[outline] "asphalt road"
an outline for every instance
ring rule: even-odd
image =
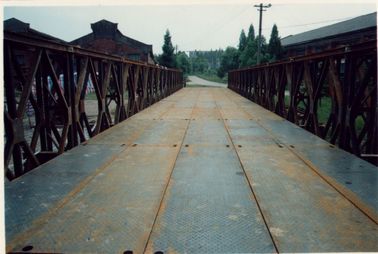
[[[196,76],[188,76],[189,82],[187,82],[187,84],[188,86],[193,85],[199,85],[213,87],[227,87],[227,84],[215,82],[205,80]]]

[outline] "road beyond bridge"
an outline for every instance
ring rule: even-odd
[[[184,88],[93,138],[14,180],[5,184],[5,199],[7,250],[17,252],[28,249],[34,252],[127,253],[216,253],[301,252],[378,251],[377,210],[377,170],[375,166],[333,146],[323,140],[257,105],[226,88]]]
[[[188,76],[189,82],[187,82],[188,87],[189,86],[194,85],[206,86],[211,87],[227,87],[227,84],[220,83],[206,80],[198,77],[196,76]]]

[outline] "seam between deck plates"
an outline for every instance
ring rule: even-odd
[[[32,221],[30,226],[24,231],[16,235],[10,243],[6,244],[6,252],[11,252],[12,250],[19,242],[27,240],[30,236],[34,230],[38,230],[52,216],[61,208],[63,207],[69,202],[82,190],[98,175],[108,167],[118,156],[132,145],[134,141],[138,139],[141,134],[143,134],[146,129],[154,124],[153,122],[148,125],[141,131],[135,135],[134,139],[128,142],[127,145],[123,146],[124,148],[114,155],[110,157],[110,159],[106,161],[102,164],[91,174],[86,177],[81,181],[66,195],[59,201],[43,214]],[[160,114],[159,117],[165,114],[170,109],[168,109]],[[125,123],[129,118],[124,121],[118,124]],[[134,116],[138,114],[134,114]]]
[[[256,196],[251,183],[247,175],[246,171],[237,151],[236,147],[229,131],[228,127],[225,122],[225,120],[216,100],[214,100],[216,105],[216,107],[221,116],[224,127],[225,128],[230,141],[232,145],[244,174],[244,176],[248,184],[250,190],[256,202],[256,204],[261,215],[265,226],[269,234],[270,238],[277,253],[279,253],[278,248],[275,242],[272,234],[270,230],[266,219],[265,218],[264,214],[260,206],[257,196]]]
[[[262,124],[259,120],[256,120],[256,123],[267,132],[272,137],[274,142],[278,143],[286,148],[294,155],[298,158],[306,165],[317,175],[325,182],[335,190],[343,197],[351,203],[355,207],[376,224],[378,224],[377,214],[368,207],[359,207],[362,206],[367,206],[364,201],[363,201],[350,190],[342,186],[338,183],[331,177],[324,173],[317,167],[306,158],[290,147],[285,142],[281,142],[279,138],[269,129]],[[240,107],[238,103],[235,102],[238,106],[242,110],[253,119],[253,116],[242,107]],[[227,90],[230,91],[236,94],[236,93],[229,89]],[[351,198],[350,195],[356,196]],[[271,112],[270,113],[277,115],[275,113]],[[253,100],[249,102],[254,103]],[[259,107],[263,107],[257,104]],[[339,187],[336,185],[340,185]],[[266,110],[268,109],[263,108]],[[344,189],[346,190],[341,190]]]
[[[192,108],[192,111],[185,130],[180,146],[176,155],[176,157],[171,170],[168,180],[163,192],[162,197],[160,201],[158,209],[155,217],[149,234],[144,248],[143,253],[147,253],[147,248],[149,243],[151,239],[152,233],[155,227],[157,220],[159,214],[162,207],[167,190],[176,165],[177,159],[181,151],[182,147],[184,143],[185,138],[187,134],[191,120],[193,115],[194,109],[196,106],[200,92],[199,92],[196,98],[196,102]]]

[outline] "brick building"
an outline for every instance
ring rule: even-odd
[[[369,40],[376,39],[377,33],[377,13],[375,12],[365,15],[364,15],[338,23],[326,26],[295,35],[291,35],[281,39],[281,43],[285,50],[285,57],[309,54],[323,51],[328,49],[355,44]]]
[[[63,40],[41,32],[31,28],[29,23],[26,23],[19,20],[15,18],[11,18],[6,20],[3,22],[4,27],[4,31],[9,32],[16,33],[18,34],[27,36],[40,39],[47,40],[60,43],[67,44],[67,42]]]
[[[152,45],[145,44],[141,42],[126,36],[121,33],[118,29],[118,24],[105,20],[101,20],[97,22],[92,24],[91,23],[92,32],[71,42],[71,44],[78,45],[84,48],[92,49],[96,51],[101,51],[110,54],[117,55],[133,60],[141,61],[155,64],[153,56]]]
[[[20,35],[43,40],[63,44],[67,44],[69,43],[63,40],[41,32],[31,28],[29,23],[24,22],[15,18],[11,18],[3,21],[3,26],[4,32],[8,32],[13,33]],[[30,63],[33,62],[32,54],[25,54],[22,49],[20,49],[13,52],[16,59],[25,75],[29,75],[31,70],[33,66],[30,66]]]

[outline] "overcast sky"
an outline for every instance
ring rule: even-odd
[[[248,30],[249,24],[253,23],[257,35],[259,14],[254,5],[261,2],[255,1],[236,0],[232,1],[224,0],[216,1],[212,0],[198,1],[150,1],[146,0],[136,1],[123,1],[121,6],[118,2],[100,1],[80,2],[78,7],[77,1],[69,2],[58,1],[59,5],[50,1],[15,1],[3,0],[3,20],[14,17],[30,24],[32,28],[65,40],[70,41],[87,34],[91,32],[90,24],[102,19],[106,19],[113,22],[118,23],[118,28],[123,34],[153,46],[154,53],[161,53],[161,47],[163,43],[163,36],[167,28],[171,31],[173,45],[178,45],[178,49],[183,51],[194,50],[206,50],[222,48],[229,46],[237,46],[241,29]],[[281,38],[345,20],[351,18],[376,11],[375,1],[318,1],[312,3],[275,1],[264,2],[273,4],[267,11],[263,12],[263,26],[262,33],[269,40],[271,29],[274,23],[278,26],[279,34]]]

